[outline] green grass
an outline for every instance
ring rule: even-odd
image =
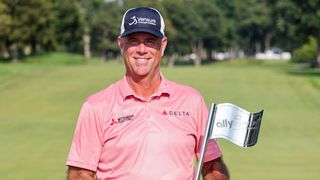
[[[34,63],[38,64],[55,65],[67,65],[82,64],[86,62],[86,60],[84,56],[77,54],[70,54],[59,52],[61,53],[42,53],[31,56],[23,59],[23,62],[27,62],[29,64]]]
[[[229,168],[232,179],[240,180],[255,179],[278,179],[282,180],[301,179],[315,180],[320,178],[319,163],[320,133],[320,78],[319,73],[312,74],[294,73],[290,72],[291,65],[286,63],[237,60],[223,63],[210,64],[202,67],[180,66],[173,68],[162,67],[166,78],[195,87],[203,94],[208,104],[212,102],[218,103],[229,102],[236,104],[250,111],[265,110],[258,145],[248,149],[242,149],[224,140],[219,141],[224,154],[224,158]],[[50,54],[39,57],[34,57],[26,63],[12,64],[0,64],[0,140],[1,144],[0,153],[0,179],[16,180],[25,179],[43,179],[50,180],[65,179],[66,168],[65,164],[77,116],[82,103],[88,95],[105,87],[122,77],[124,72],[123,64],[118,62],[103,63],[98,61],[90,62],[78,59],[79,63],[71,64],[68,59],[82,58],[65,54]],[[47,59],[51,59],[49,63],[42,63]]]

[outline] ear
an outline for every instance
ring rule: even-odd
[[[162,52],[161,56],[163,56],[167,45],[167,37],[164,36],[162,39],[162,45],[161,46]]]
[[[120,49],[121,55],[123,55],[123,51],[124,47],[123,38],[122,40],[121,36],[118,36],[118,45]]]

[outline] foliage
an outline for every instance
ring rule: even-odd
[[[92,40],[92,46],[93,52],[94,50],[96,54],[102,55],[106,58],[112,58],[116,57],[119,52],[119,50],[117,42],[118,35],[120,34],[120,26],[122,18],[122,13],[123,15],[124,11],[117,3],[108,3],[110,4],[105,4],[99,7],[99,10],[94,17],[92,21],[92,30],[91,34]]]
[[[0,35],[0,44],[5,43],[3,42],[5,41],[5,37],[9,32],[9,28],[7,27],[10,27],[11,22],[11,18],[9,14],[5,12],[8,10],[8,5],[4,3],[1,0],[0,2],[0,30],[1,28]],[[1,42],[2,40],[2,43]]]
[[[278,43],[282,45],[282,47],[287,47],[287,49],[294,49],[298,47],[306,41],[306,37],[303,33],[299,32],[299,28],[298,24],[301,23],[299,19],[302,14],[298,7],[295,5],[293,1],[277,1],[274,3],[274,7],[273,11],[276,24],[274,26],[278,29],[278,33],[276,37]]]
[[[317,43],[317,63],[320,64],[320,20],[319,22],[320,16],[320,0],[304,1],[294,0],[290,0],[292,1],[284,1],[281,3],[278,1],[279,4],[286,4],[284,5],[290,7],[290,9],[288,8],[284,9],[285,14],[291,14],[291,16],[287,16],[289,20],[281,22],[291,27],[292,27],[293,31],[292,30],[293,35],[291,36],[295,36],[298,37],[300,41],[299,45],[304,44],[304,42],[308,40],[306,39],[310,36],[314,36],[316,39]]]
[[[178,30],[174,38],[170,39],[169,37],[170,44],[168,46],[169,49],[173,49],[171,51],[180,53],[185,54],[192,51],[192,46],[202,40],[203,36],[203,28],[205,24],[201,18],[197,13],[193,7],[192,9],[191,2],[190,4],[181,0],[171,1],[169,0],[164,0],[163,3],[167,6],[163,7],[165,8],[166,16],[172,21],[170,21],[173,27]]]
[[[235,17],[234,17],[237,22],[236,26],[238,37],[241,37],[239,43],[240,46],[245,48],[250,53],[255,53],[261,51],[261,46],[264,42],[263,41],[264,36],[268,33],[269,27],[271,22],[270,11],[267,7],[266,2],[259,0],[252,1],[254,0],[236,0],[235,3]],[[260,48],[257,47],[258,44]]]
[[[307,62],[314,61],[316,59],[317,55],[317,45],[316,38],[312,37],[309,37],[309,41],[301,46],[301,47],[295,50],[293,54],[293,61],[296,62]]]
[[[210,0],[200,0],[195,2],[193,7],[196,9],[201,9],[201,11],[197,11],[198,15],[202,20],[204,24],[202,36],[203,36],[202,39],[204,44],[204,48],[209,50],[210,51],[214,49],[220,49],[224,46],[224,42],[226,33],[226,26],[224,22],[227,20],[223,17],[222,11],[216,6],[216,5],[214,1]]]
[[[50,10],[51,6],[50,2],[42,0],[31,0],[27,1],[21,0],[0,0],[0,25],[1,29],[0,36],[0,46],[6,47],[6,49],[13,49],[12,58],[17,58],[18,54],[18,50],[17,48],[29,45],[35,51],[37,45],[46,49],[50,49],[53,39],[54,33],[52,29],[52,15]]]
[[[114,58],[120,54],[117,43],[122,15],[129,8],[139,6],[155,7],[161,11],[166,23],[166,34],[169,40],[166,54],[171,56],[195,53],[199,55],[206,51],[210,58],[210,53],[216,51],[244,51],[246,55],[252,55],[257,52],[263,51],[272,46],[278,47],[291,52],[305,43],[310,35],[314,36],[317,40],[317,44],[320,44],[320,11],[319,0],[309,1],[288,0],[284,1],[266,0],[174,0],[158,0],[154,1],[148,0],[69,0],[0,0],[0,56],[5,57],[8,53],[12,59],[31,54],[24,51],[31,48],[31,53],[39,51],[61,51],[84,54],[88,49],[92,55]]]
[[[79,5],[76,0],[55,0],[53,9],[55,17],[55,23],[54,21],[56,40],[58,44],[57,50],[64,50],[68,52],[82,52],[82,36],[84,32],[84,24],[85,16],[81,13],[81,9]]]

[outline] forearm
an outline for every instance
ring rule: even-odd
[[[206,162],[203,164],[202,173],[204,180],[228,180],[229,178],[229,174],[228,170],[226,166],[221,158],[219,158],[212,161]]]
[[[67,180],[96,180],[95,175],[96,174],[92,171],[88,170],[75,167],[71,167],[71,165],[68,169]]]

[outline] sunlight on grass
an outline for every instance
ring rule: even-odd
[[[162,67],[163,73],[167,79],[189,85],[199,90],[203,95],[208,105],[212,102],[218,103],[231,102],[251,111],[266,109],[257,146],[247,149],[242,149],[224,140],[219,141],[224,153],[224,158],[230,170],[232,179],[240,180],[249,179],[316,179],[320,177],[320,173],[317,168],[320,160],[319,150],[320,138],[319,134],[320,126],[318,122],[320,115],[320,99],[319,76],[298,75],[287,72],[291,64],[273,62],[237,60],[223,63],[215,63],[197,68],[189,66],[179,66],[175,68]],[[104,63],[98,60],[88,62],[80,57],[71,55],[52,54],[29,59],[28,63],[12,64],[0,64],[0,140],[2,144],[0,150],[0,179],[18,180],[23,179],[44,179],[48,180],[65,179],[65,163],[76,121],[81,105],[87,96],[108,86],[112,83],[122,78],[124,71],[123,64],[115,61]],[[66,62],[77,59],[75,65]],[[42,61],[61,61],[56,64]]]

